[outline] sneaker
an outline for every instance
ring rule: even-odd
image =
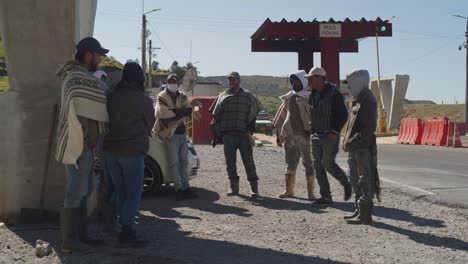
[[[184,200],[185,199],[198,199],[199,197],[199,195],[192,191],[193,190],[189,188],[183,191]]]
[[[330,198],[323,198],[323,197],[318,199],[313,202],[314,205],[331,205],[333,204],[333,200]]]

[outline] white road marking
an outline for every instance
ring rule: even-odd
[[[385,182],[386,182],[397,185],[401,187],[407,188],[413,190],[420,192],[425,193],[429,195],[436,195],[436,193],[425,190],[421,188],[416,187],[408,185],[402,184],[398,182],[386,179],[381,177],[380,179]]]

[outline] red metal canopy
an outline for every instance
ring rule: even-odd
[[[351,21],[348,17],[343,21],[336,21],[332,18],[327,21],[304,21],[300,19],[294,22],[289,22],[284,19],[279,22],[272,22],[268,17],[265,21],[251,37],[253,52],[297,52],[299,56],[299,69],[303,69],[307,71],[313,67],[313,52],[322,52],[322,66],[327,70],[329,80],[339,84],[339,52],[358,52],[358,39],[375,36],[387,37],[392,35],[392,25],[389,21],[378,18],[373,21],[367,21],[364,17],[359,21]],[[327,26],[331,26],[333,30],[329,32],[325,31]],[[380,29],[385,26],[385,30]]]

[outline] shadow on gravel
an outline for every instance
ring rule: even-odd
[[[299,202],[289,199],[283,199],[268,197],[263,196],[257,199],[253,199],[249,196],[243,195],[239,195],[237,196],[247,201],[251,201],[254,205],[261,206],[268,209],[279,210],[302,211],[307,211],[318,214],[325,213],[321,209],[313,206],[311,204],[309,201],[307,203]]]
[[[247,209],[240,208],[216,203],[220,198],[218,193],[209,190],[197,188],[191,188],[200,196],[199,199],[179,201],[175,201],[175,194],[172,188],[164,188],[158,195],[157,197],[148,196],[142,199],[141,206],[141,210],[147,210],[160,217],[167,218],[179,218],[200,219],[196,217],[186,216],[175,210],[179,207],[187,207],[202,211],[209,212],[215,214],[232,214],[244,217],[248,217],[252,216]]]
[[[416,216],[407,211],[396,208],[392,208],[386,207],[376,206],[373,215],[383,218],[391,219],[401,221],[412,223],[417,226],[422,226],[438,228],[445,227],[444,221],[435,219],[429,219]]]
[[[373,225],[376,228],[390,231],[407,236],[410,239],[418,243],[430,246],[437,247],[443,247],[452,249],[457,250],[468,251],[468,242],[455,238],[438,236],[431,234],[418,232],[394,226],[381,222],[374,222]]]
[[[276,250],[245,245],[224,241],[222,237],[210,239],[195,238],[190,232],[181,231],[181,226],[171,219],[158,219],[153,216],[138,215],[140,224],[136,225],[137,232],[149,242],[147,248],[133,249],[118,249],[110,246],[97,248],[95,254],[85,255],[81,255],[61,256],[62,263],[72,264],[85,263],[114,264],[146,264],[159,263],[164,264],[215,263],[232,264],[237,263],[242,264],[247,263],[251,264],[262,263],[268,264],[277,263],[294,263],[303,264],[316,263],[343,264],[348,262],[342,262],[325,259],[315,256],[307,256],[289,253]]]

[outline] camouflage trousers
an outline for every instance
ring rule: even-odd
[[[285,158],[287,165],[287,173],[296,173],[297,168],[299,164],[300,159],[302,158],[302,163],[304,167],[306,172],[306,176],[310,176],[314,175],[314,170],[311,155],[310,139],[308,135],[296,135],[294,136],[288,136],[285,141],[284,145],[285,153]]]

